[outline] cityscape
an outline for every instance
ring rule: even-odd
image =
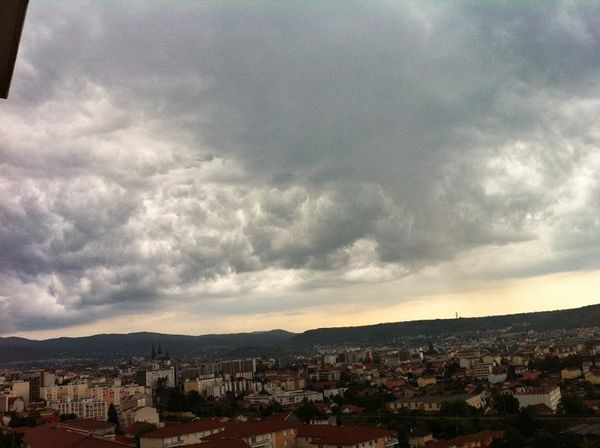
[[[600,2],[587,0],[83,0],[0,0],[0,448],[600,448]]]
[[[74,338],[72,347],[59,354],[36,352],[41,360],[26,356],[22,338],[0,338],[0,349],[5,355],[12,345],[13,358],[5,358],[0,368],[0,403],[5,444],[17,442],[33,448],[46,446],[141,447],[245,448],[396,447],[463,448],[525,445],[530,439],[535,446],[591,446],[600,436],[600,326],[580,326],[583,319],[598,320],[600,305],[562,311],[473,319],[457,317],[453,320],[419,322],[420,328],[430,328],[430,333],[408,335],[407,324],[399,323],[407,335],[398,337],[389,325],[383,332],[364,338],[365,327],[344,328],[347,342],[330,342],[338,337],[324,335],[299,349],[298,341],[304,334],[255,332],[254,344],[263,340],[267,345],[231,348],[221,339],[212,356],[185,356],[177,346],[179,336],[152,333]],[[146,342],[145,351],[137,352],[135,340]],[[226,335],[232,345],[243,343],[232,335]],[[117,345],[107,346],[106,337],[117,339]],[[85,348],[75,350],[79,338]],[[206,340],[191,343],[207,346]],[[518,322],[504,328],[506,321]],[[131,352],[121,348],[131,344]],[[557,329],[542,329],[550,324]]]

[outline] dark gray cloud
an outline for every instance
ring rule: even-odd
[[[78,323],[146,307],[149,311],[210,300],[214,310],[223,297],[223,314],[236,307],[264,312],[281,309],[261,296],[278,275],[280,293],[397,279],[445,261],[458,264],[470,251],[501,247],[543,247],[544,258],[515,259],[512,269],[489,267],[472,275],[484,278],[597,268],[598,187],[595,172],[600,166],[598,151],[600,8],[591,2],[484,3],[394,2],[322,2],[309,4],[282,2],[33,2],[30,7],[10,100],[0,108],[0,326],[8,332]]]

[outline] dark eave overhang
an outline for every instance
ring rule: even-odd
[[[29,0],[0,0],[0,98],[7,98],[9,91],[15,65],[22,30]]]

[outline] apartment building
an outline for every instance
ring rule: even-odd
[[[154,389],[159,379],[166,378],[166,385],[169,387],[175,387],[175,374],[174,369],[172,366],[171,368],[167,368],[147,370],[141,370],[137,372],[137,383],[141,386],[148,387]]]
[[[103,401],[109,404],[114,404],[115,406],[119,406],[123,398],[136,394],[141,394],[145,393],[147,388],[136,384],[124,386],[118,385],[105,386],[97,385],[88,389],[88,396],[94,400]]]
[[[57,410],[59,414],[74,414],[77,418],[88,419],[106,420],[108,416],[108,410],[109,404],[103,401],[94,400],[87,398],[89,399],[84,399],[72,401],[71,400],[60,402],[49,402],[48,405],[49,408]]]
[[[53,385],[40,387],[40,399],[44,400],[47,402],[58,402],[77,401],[89,397],[89,392],[87,382],[77,382],[79,383],[74,383],[62,385]]]
[[[560,389],[557,385],[556,387],[527,387],[517,388],[515,396],[519,402],[520,408],[523,408],[540,404],[544,404],[553,411],[556,411],[561,398],[561,393]]]

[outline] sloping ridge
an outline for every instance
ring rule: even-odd
[[[157,349],[160,344],[163,353],[168,352],[175,356],[198,356],[219,355],[240,347],[251,345],[257,347],[271,347],[294,335],[283,330],[273,330],[260,332],[229,334],[213,334],[197,336],[164,334],[144,332],[125,334],[102,334],[84,337],[63,337],[39,341],[12,337],[0,338],[0,362],[74,357],[81,358],[87,357],[94,358],[103,357],[143,355],[150,355],[153,343]]]
[[[141,355],[149,355],[152,345],[161,345],[163,353],[167,351],[173,356],[213,356],[270,354],[274,356],[291,352],[306,350],[316,345],[350,344],[357,345],[375,345],[390,342],[399,337],[448,335],[509,328],[543,330],[600,326],[600,304],[573,309],[470,318],[424,320],[377,324],[362,326],[312,329],[300,334],[296,334],[281,330],[231,334],[212,334],[197,336],[175,335],[145,332],[125,334],[103,334],[85,337],[69,338],[60,338],[38,341],[15,337],[0,338],[0,362],[49,359],[54,358],[94,358]]]
[[[573,309],[483,317],[448,319],[422,320],[379,324],[351,327],[337,327],[309,330],[280,342],[280,348],[291,350],[300,350],[309,348],[315,345],[342,344],[371,344],[384,343],[399,337],[406,337],[422,335],[432,336],[502,329],[506,328],[542,330],[600,326],[600,304]]]

